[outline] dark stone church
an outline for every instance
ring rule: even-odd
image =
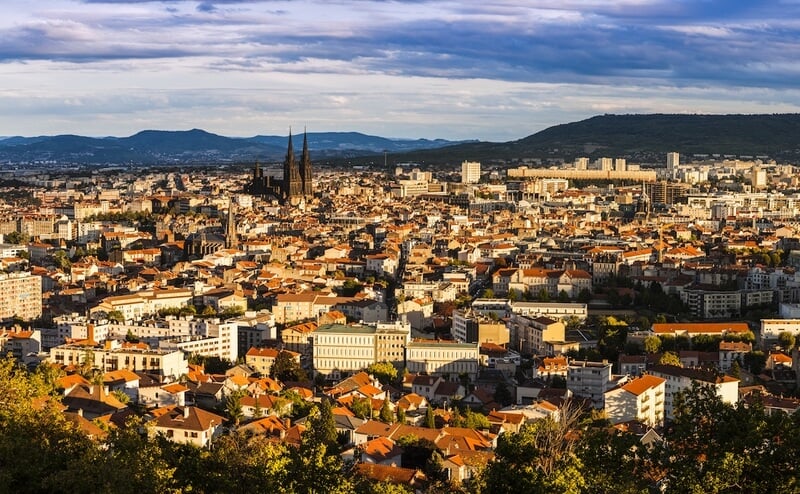
[[[312,181],[312,165],[308,149],[307,134],[304,132],[303,148],[299,163],[295,158],[292,141],[291,131],[289,137],[287,154],[283,164],[283,179],[279,180],[272,176],[264,175],[263,171],[256,162],[251,182],[245,189],[246,193],[264,198],[273,198],[284,204],[296,205],[303,200],[310,200],[313,196],[314,191]]]

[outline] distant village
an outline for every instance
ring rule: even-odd
[[[500,436],[518,433],[525,423],[557,418],[570,405],[650,444],[661,442],[677,412],[677,397],[693,387],[704,386],[726,403],[745,406],[757,399],[769,413],[797,413],[800,378],[800,169],[756,157],[666,155],[664,163],[648,167],[617,158],[581,159],[557,166],[485,167],[467,160],[458,169],[436,169],[418,164],[340,169],[313,166],[304,142],[297,158],[290,138],[286,161],[278,165],[254,164],[252,170],[192,168],[132,171],[119,167],[78,172],[0,172],[0,344],[7,357],[32,370],[45,366],[55,370],[62,413],[98,442],[133,414],[143,418],[151,434],[208,449],[222,435],[243,431],[299,446],[306,427],[302,411],[323,402],[329,405],[343,446],[340,455],[374,481],[391,481],[419,491],[426,482],[424,469],[408,466],[402,438],[421,437],[436,446],[449,482],[466,482],[493,460]]]

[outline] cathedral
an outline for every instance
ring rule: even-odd
[[[310,200],[314,192],[312,181],[312,165],[308,149],[307,133],[304,133],[303,148],[299,163],[296,159],[293,148],[291,131],[289,135],[287,153],[283,165],[283,177],[280,181],[271,176],[265,176],[262,170],[256,162],[252,180],[246,189],[247,193],[265,198],[273,198],[278,200],[283,204],[297,205],[303,200]]]

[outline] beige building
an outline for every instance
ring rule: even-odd
[[[612,425],[631,421],[639,421],[652,427],[663,425],[665,410],[665,379],[651,375],[644,375],[605,393],[605,412]]]
[[[313,363],[315,372],[334,379],[359,371],[376,362],[376,328],[369,326],[348,326],[336,324],[319,327],[312,335],[312,341]]]
[[[181,443],[187,443],[199,447],[209,446],[211,442],[222,430],[222,425],[225,420],[223,417],[196,407],[184,406],[171,408],[152,421],[154,433],[161,434],[172,442]]]
[[[102,346],[93,346],[69,344],[57,346],[50,350],[49,361],[64,365],[79,365],[85,361],[87,357],[93,359],[94,366],[106,372],[122,369],[127,369],[135,372],[140,371],[177,379],[182,375],[188,373],[188,363],[183,352],[177,350],[172,351],[144,348],[140,345],[128,345],[115,342],[109,342]]]
[[[461,342],[476,343],[492,343],[503,346],[508,344],[510,340],[509,335],[509,329],[504,323],[475,311],[469,308],[465,309],[458,309],[453,312],[451,333],[455,339]]]
[[[0,274],[0,320],[7,320],[16,317],[26,320],[36,319],[42,315],[42,277],[25,272],[7,274]]]
[[[548,347],[547,343],[565,342],[565,325],[561,320],[544,316],[532,317],[515,314],[511,314],[506,323],[509,329],[510,345],[522,353],[535,354],[546,354]]]
[[[291,326],[286,328],[281,331],[281,340],[285,349],[305,355],[312,355],[313,337],[313,333],[317,330],[318,326],[315,321]]]
[[[431,340],[416,340],[409,343],[406,348],[406,367],[410,373],[425,373],[429,375],[446,376],[452,381],[458,381],[460,374],[466,374],[473,380],[477,375],[480,357],[479,352],[479,345],[474,343],[459,343],[447,341]]]
[[[294,360],[299,364],[301,353],[293,352],[286,350],[279,350],[272,348],[250,348],[247,352],[245,358],[245,363],[254,370],[264,376],[268,376],[275,361],[279,354],[283,352],[287,353]]]

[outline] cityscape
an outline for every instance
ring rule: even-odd
[[[49,0],[35,9],[15,1],[16,11],[0,24],[11,40],[0,67],[10,82],[0,100],[0,201],[0,480],[8,492],[199,493],[242,492],[395,494],[410,493],[679,493],[800,492],[800,135],[797,93],[764,73],[747,44],[763,42],[763,58],[779,78],[789,72],[774,33],[796,34],[776,6],[735,7],[728,13],[662,2],[499,3],[496,7],[425,2],[113,2]],[[737,44],[753,74],[706,74],[695,64],[734,69],[723,39]],[[557,28],[564,23],[584,28],[586,39],[567,40]],[[63,76],[63,88],[45,82],[48,73]],[[684,35],[687,53],[670,49]],[[491,19],[510,39],[487,28]],[[655,59],[674,64],[669,75]]]

